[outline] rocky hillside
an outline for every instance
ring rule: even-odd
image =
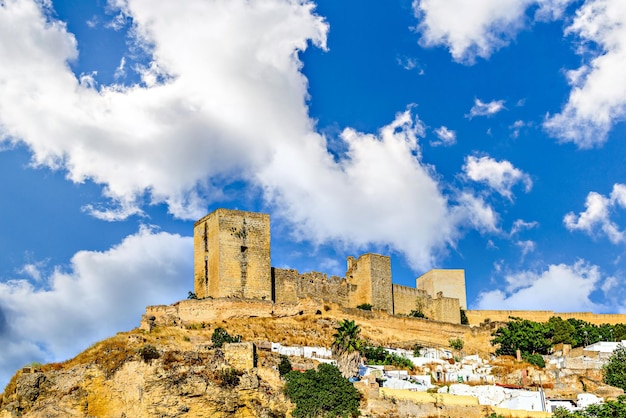
[[[211,320],[191,321],[175,316],[176,309],[183,308],[195,315],[217,305],[215,301],[181,301],[179,306],[148,309],[148,313],[159,311],[168,312],[161,316],[145,315],[140,328],[119,334],[96,344],[71,360],[20,370],[13,378],[0,396],[0,418],[18,417],[280,417],[289,416],[293,406],[283,394],[284,383],[276,370],[280,357],[263,349],[269,341],[289,345],[330,346],[338,322],[344,319],[354,320],[361,328],[361,336],[372,344],[410,349],[415,343],[437,347],[447,347],[451,338],[460,338],[465,342],[464,352],[486,356],[494,349],[489,343],[495,323],[473,328],[419,319],[393,317],[384,313],[343,309],[335,305],[305,303],[288,309],[274,310],[269,317],[261,317],[262,309],[250,305],[248,300],[219,301],[220,309],[211,312]],[[405,416],[437,416],[442,405],[423,406],[378,398],[376,389],[361,386],[360,390],[363,396],[361,411],[364,416],[400,417]],[[214,348],[210,336],[217,327],[225,329],[230,335],[242,335],[242,341],[257,343],[255,356],[249,343],[249,363],[231,355],[228,345],[221,349]],[[467,418],[488,416],[492,412],[486,406],[471,410],[446,406],[446,416]],[[499,378],[506,382],[508,375],[517,380],[520,367],[527,369],[529,364],[511,361],[497,365]],[[299,369],[316,367],[312,360],[292,358],[292,364]],[[593,384],[593,377],[571,376],[572,385]],[[547,372],[537,370],[530,375],[537,375],[546,384],[550,378]]]

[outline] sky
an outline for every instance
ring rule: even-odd
[[[414,287],[415,278],[432,268],[465,268],[469,309],[542,309],[566,312],[626,313],[626,163],[626,3],[622,0],[343,0],[190,0],[183,2],[156,0],[0,0],[0,379],[2,387],[23,364],[67,360],[100,339],[137,326],[146,305],[168,304],[185,298],[193,286],[192,223],[219,206],[271,214],[272,265],[344,276],[347,256],[373,252],[391,256],[393,282]]]

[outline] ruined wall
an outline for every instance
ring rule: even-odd
[[[255,359],[256,348],[254,344],[250,342],[244,342],[242,343],[226,343],[223,347],[224,358],[231,366],[237,370],[249,370],[257,366]]]
[[[441,291],[444,297],[458,299],[461,308],[466,309],[467,305],[466,299],[465,274],[463,269],[434,269],[417,278],[416,281],[416,288],[424,290],[434,298]]]
[[[272,279],[274,287],[274,293],[273,300],[277,303],[297,303],[299,299],[308,297],[317,300],[333,302],[346,307],[348,303],[348,298],[349,286],[346,280],[337,276],[333,276],[329,277],[325,274],[317,272],[300,273],[296,270],[290,269],[286,269],[272,268]]]
[[[270,268],[270,224],[269,215],[265,214],[224,209],[218,209],[197,222],[194,226],[194,287],[197,297],[221,297],[236,296],[248,298],[270,299],[272,294]]]
[[[353,257],[348,257],[348,270],[346,274],[346,279],[351,286],[349,296],[348,307],[354,307],[364,304],[371,304],[374,309],[381,309],[390,313],[393,312],[393,303],[391,275],[390,257],[370,253],[362,255],[357,259]]]
[[[557,316],[565,320],[571,318],[585,321],[596,325],[626,323],[626,314],[596,314],[589,312],[575,312],[563,313],[551,311],[531,311],[509,310],[470,310],[466,312],[470,325],[478,325],[486,320],[493,322],[498,321],[505,322],[510,320],[509,317],[517,317],[537,322],[547,322],[550,317]]]
[[[396,284],[393,284],[393,298],[394,302],[393,307],[393,313],[396,315],[408,315],[413,310],[417,309],[417,301],[418,297],[425,297],[425,291],[409,287]]]

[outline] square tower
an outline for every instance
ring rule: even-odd
[[[194,223],[194,291],[198,298],[213,297],[213,298],[234,296],[239,297],[271,300],[272,295],[271,282],[270,249],[270,216],[266,214],[225,209],[218,209]]]
[[[467,309],[466,297],[465,276],[463,269],[433,269],[416,279],[416,288],[425,291],[431,298],[437,298],[440,291],[443,297],[450,298],[454,298],[459,300],[460,309]]]
[[[348,265],[348,269],[346,273],[346,278],[351,288],[349,296],[349,301],[350,307],[356,307],[362,304],[371,304],[374,309],[381,309],[393,314],[393,304],[390,257],[371,253],[361,255],[357,260],[353,257],[348,257],[347,261]]]

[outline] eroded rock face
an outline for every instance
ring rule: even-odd
[[[116,366],[111,373],[95,362],[75,365],[69,369],[40,371],[21,371],[0,401],[0,418],[27,417],[172,417],[268,417],[285,416],[290,405],[283,395],[282,384],[277,371],[268,366],[247,370],[237,370],[224,360],[224,356],[218,350],[184,351],[160,349],[160,358],[146,361],[137,355],[127,357],[123,364]],[[99,360],[103,364],[110,364]]]

